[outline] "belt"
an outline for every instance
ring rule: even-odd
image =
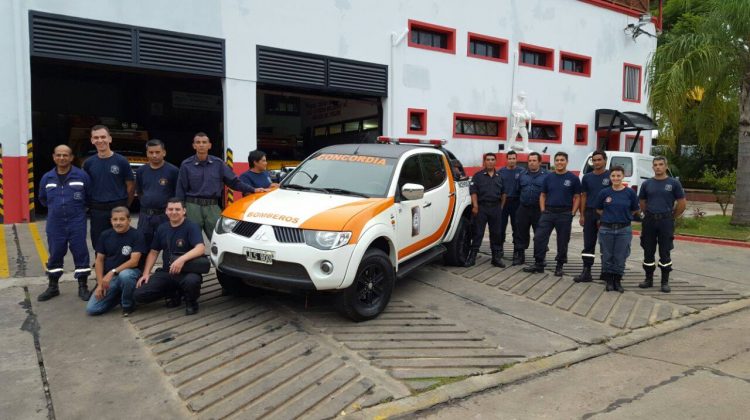
[[[145,208],[141,208],[140,211],[142,213],[149,216],[165,214],[165,208],[155,209]]]
[[[479,201],[478,203],[481,205],[491,206],[498,205],[498,207],[501,203],[499,199],[496,201]]]
[[[192,197],[186,197],[186,202],[196,204],[203,206],[212,205],[218,205],[218,198],[212,198]]]
[[[572,209],[572,207],[560,206],[545,206],[545,211],[547,211],[553,213],[559,213],[570,212]]]
[[[509,201],[518,201],[519,199],[519,197],[515,197],[516,196],[512,197],[506,197],[506,202]]]
[[[668,219],[672,219],[673,217],[672,213],[670,212],[660,213],[656,213],[646,212],[644,216],[655,220]]]
[[[106,202],[92,202],[89,204],[89,208],[97,210],[111,210],[119,206],[127,206],[127,200],[118,200],[120,201]]]
[[[532,203],[525,203],[521,202],[520,205],[524,207],[533,208],[539,208],[539,204],[538,202]]]
[[[622,228],[631,226],[631,224],[629,223],[611,223],[601,222],[599,227],[603,227],[613,229],[620,229]]]

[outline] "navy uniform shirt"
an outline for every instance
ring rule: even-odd
[[[196,246],[203,243],[203,239],[200,226],[189,220],[185,219],[183,223],[176,227],[172,227],[169,222],[162,223],[157,229],[151,245],[151,250],[162,251],[163,266],[166,270],[170,263],[181,255],[191,250]]]
[[[222,160],[216,157],[209,155],[206,160],[201,161],[197,159],[196,154],[183,161],[180,167],[176,192],[176,196],[182,199],[188,197],[211,198],[219,198],[222,196],[224,184],[232,189],[247,193],[254,192],[254,188],[242,182]]]
[[[110,157],[102,159],[95,155],[87,159],[83,165],[83,169],[87,172],[91,179],[91,198],[92,202],[103,203],[126,200],[128,197],[126,181],[134,181],[134,175],[129,163],[125,157],[117,153],[113,153]]]
[[[568,171],[563,174],[558,174],[552,171],[544,178],[542,192],[546,194],[545,206],[560,207],[572,207],[574,196],[580,194],[581,190],[581,184],[578,177]]]
[[[637,194],[631,189],[626,187],[619,191],[616,191],[609,187],[600,191],[595,198],[595,203],[593,207],[603,211],[600,221],[604,223],[629,224],[633,219],[633,211],[639,210],[639,206]]]
[[[96,253],[105,255],[104,268],[104,274],[119,266],[129,260],[133,252],[137,252],[143,254],[147,253],[147,249],[143,235],[138,231],[132,227],[123,233],[118,233],[113,229],[107,229],[101,234],[95,247]]]
[[[491,177],[486,170],[481,170],[472,176],[470,187],[470,194],[477,194],[478,203],[486,203],[490,202],[500,204],[503,191],[503,183],[502,178],[496,170]]]
[[[583,176],[581,183],[581,192],[587,194],[587,198],[585,204],[587,208],[595,208],[598,195],[601,190],[610,186],[610,170],[605,170],[602,174],[598,175],[593,172],[588,173]]]
[[[546,170],[540,168],[537,172],[532,172],[527,169],[521,173],[518,179],[517,186],[520,196],[520,203],[526,206],[539,206],[539,199],[543,186],[543,182],[547,174]]]
[[[177,182],[179,171],[177,167],[167,162],[159,168],[154,170],[149,164],[141,166],[136,172],[136,189],[142,209],[162,209],[166,207],[167,200],[175,196]]]
[[[640,188],[639,197],[640,200],[646,200],[646,211],[657,214],[662,213],[672,212],[676,200],[685,198],[685,194],[680,182],[672,177],[667,177],[666,179],[658,180],[653,178],[645,181]]]
[[[86,215],[86,205],[90,198],[90,178],[87,173],[76,167],[72,166],[68,173],[63,176],[59,175],[56,168],[54,168],[42,176],[39,186],[39,199],[42,205],[48,207],[48,220],[77,219],[85,219]],[[9,199],[12,197],[5,197]]]
[[[522,173],[523,169],[519,167],[513,169],[509,169],[506,167],[502,167],[499,172],[503,182],[504,192],[508,198],[519,198],[519,192],[517,186],[517,181]]]
[[[272,183],[270,175],[267,170],[259,173],[249,170],[240,175],[240,180],[246,184],[254,187],[255,188],[269,188]]]

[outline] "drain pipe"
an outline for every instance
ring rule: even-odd
[[[390,59],[389,72],[388,95],[389,100],[388,109],[388,136],[393,137],[397,137],[393,130],[394,112],[395,105],[394,90],[394,76],[395,72],[394,67],[394,50],[403,40],[410,31],[406,28],[400,35],[396,32],[391,32],[390,37]]]

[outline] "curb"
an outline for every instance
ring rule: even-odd
[[[713,238],[696,236],[688,235],[674,235],[675,240],[698,243],[710,244],[715,245],[736,247],[743,248],[750,248],[750,242],[745,242],[732,240]],[[640,236],[640,231],[633,230],[633,236]]]
[[[598,344],[559,353],[539,359],[520,363],[500,372],[473,377],[417,395],[378,405],[360,411],[342,414],[348,418],[359,419],[383,419],[412,414],[453,400],[467,397],[479,392],[507,385],[594,358],[608,354],[718,317],[727,315],[750,307],[750,297],[730,302],[690,315],[651,326],[641,328],[624,335],[616,337],[603,344]]]

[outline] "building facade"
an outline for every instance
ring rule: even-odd
[[[259,148],[267,152],[270,160],[295,162],[325,145],[347,142],[373,142],[377,136],[444,140],[466,167],[479,167],[483,153],[509,150],[514,97],[524,91],[528,110],[533,112],[530,149],[551,154],[562,149],[571,155],[571,169],[578,169],[588,153],[595,149],[649,151],[651,144],[650,130],[627,132],[626,126],[646,115],[645,64],[656,47],[656,29],[642,0],[475,0],[467,2],[436,0],[328,0],[271,2],[240,0],[214,2],[178,0],[10,0],[0,3],[0,46],[6,57],[0,64],[0,141],[3,149],[3,223],[28,222],[39,209],[34,201],[35,183],[52,166],[51,153],[55,144],[70,144],[80,160],[91,154],[87,128],[101,122],[113,129],[113,147],[137,161],[149,137],[166,141],[169,160],[177,164],[191,153],[192,134],[204,130],[213,141],[213,155],[232,157],[237,173],[247,169],[247,152]]]

